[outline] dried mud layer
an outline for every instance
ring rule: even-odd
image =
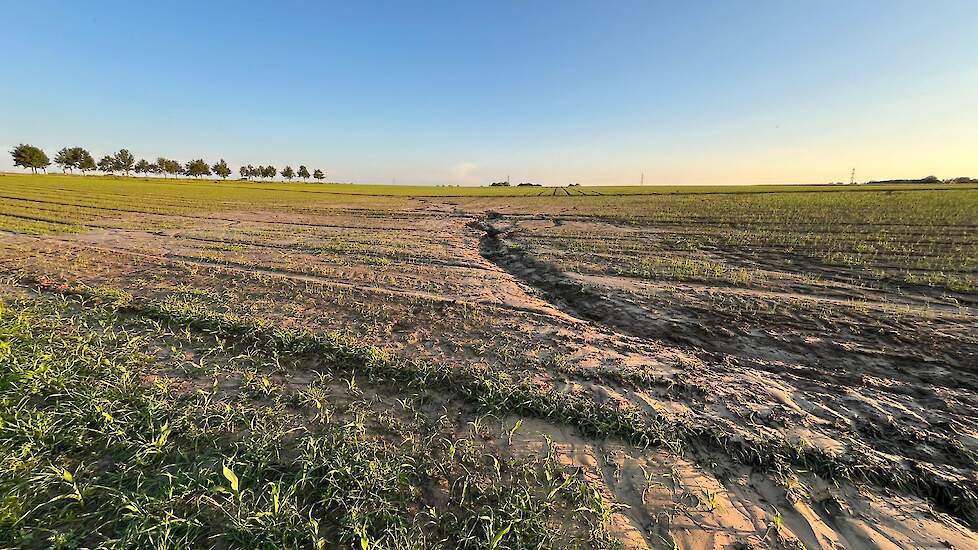
[[[628,548],[978,548],[978,296],[968,291],[860,276],[853,269],[774,246],[684,246],[685,238],[702,228],[679,222],[629,223],[573,212],[531,212],[517,200],[404,199],[378,205],[362,204],[296,211],[242,210],[196,215],[112,213],[78,233],[0,236],[0,266],[12,282],[3,293],[80,284],[118,289],[150,301],[187,294],[215,309],[269,320],[279,326],[347,333],[400,357],[459,369],[492,369],[545,392],[610,406],[623,420],[612,429],[580,412],[548,413],[529,406],[493,412],[484,438],[502,454],[521,458],[554,449],[563,465],[578,468],[612,505],[609,531]],[[445,391],[428,405],[454,416],[458,427],[484,414],[477,404]],[[975,230],[965,228],[956,238],[975,241]],[[301,367],[288,376],[304,379]]]

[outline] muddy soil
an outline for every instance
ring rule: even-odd
[[[634,409],[650,421],[664,419],[690,427],[689,434],[719,434],[725,445],[692,435],[683,449],[645,448],[612,438],[589,438],[572,426],[528,418],[514,437],[499,433],[498,445],[519,453],[539,453],[551,444],[566,464],[580,466],[614,506],[612,528],[627,548],[978,548],[975,516],[920,487],[853,483],[847,477],[803,470],[773,471],[735,453],[735,441],[828,457],[853,466],[908,473],[909,479],[938,480],[954,498],[978,495],[978,313],[973,296],[928,287],[888,286],[885,281],[861,282],[854,272],[821,276],[792,254],[777,251],[692,253],[657,243],[653,227],[627,234],[606,220],[524,212],[499,213],[479,203],[428,199],[385,209],[223,212],[206,216],[108,215],[90,230],[72,235],[0,235],[0,259],[4,273],[118,288],[153,299],[191,292],[212,307],[259,315],[286,326],[345,331],[410,359],[498,368],[549,389]],[[583,252],[552,230],[572,224],[594,242],[606,237],[665,270],[637,275],[618,270],[618,257]],[[725,270],[688,272],[672,268],[693,257],[695,266],[720,264]]]

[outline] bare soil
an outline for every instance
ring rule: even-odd
[[[674,271],[638,276],[620,271],[621,257],[576,252],[562,232],[633,244],[644,258],[684,259],[690,254],[657,242],[657,232],[572,213],[532,213],[476,201],[425,200],[405,200],[388,208],[340,208],[316,212],[236,211],[197,217],[121,213],[80,234],[35,236],[0,235],[0,260],[4,271],[48,280],[108,286],[153,299],[193,289],[220,306],[314,331],[345,331],[408,358],[455,365],[486,365],[557,391],[637,409],[646,418],[683,423],[693,435],[684,449],[646,448],[615,439],[590,437],[571,426],[528,417],[510,441],[504,431],[517,417],[501,416],[492,437],[502,452],[539,455],[552,444],[565,464],[580,466],[615,506],[612,529],[628,548],[958,548],[978,548],[975,518],[948,506],[949,499],[978,494],[978,302],[974,295],[921,286],[868,283],[838,267],[780,250],[717,250],[703,256],[737,271],[737,278]],[[948,490],[949,498],[934,497],[917,486],[870,482],[810,470],[775,471],[744,455],[742,450],[767,446],[874,470],[900,472]]]

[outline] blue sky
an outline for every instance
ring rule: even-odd
[[[505,178],[549,184],[632,184],[644,173],[646,184],[812,182],[845,180],[854,166],[859,180],[921,175],[978,175],[978,6],[973,1],[913,2],[887,1],[619,2],[76,2],[6,2],[0,44],[0,146],[29,141],[52,152],[65,145],[84,145],[98,155],[126,146],[139,157],[227,159],[229,163],[305,164],[326,169],[332,181],[480,184]],[[2,156],[0,170],[12,167],[9,155]]]

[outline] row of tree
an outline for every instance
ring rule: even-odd
[[[224,159],[211,165],[202,159],[196,159],[183,164],[175,160],[159,157],[153,163],[144,159],[136,160],[129,150],[123,149],[112,155],[105,155],[97,163],[90,152],[81,147],[64,147],[55,155],[54,163],[60,166],[65,173],[73,172],[77,169],[84,174],[97,171],[109,174],[121,173],[128,176],[132,173],[148,175],[152,174],[176,177],[182,175],[196,177],[216,175],[226,180],[233,172]],[[318,168],[311,173],[306,166],[300,165],[298,170],[293,170],[291,166],[287,166],[280,171],[274,166],[254,166],[250,165],[239,167],[238,172],[243,179],[271,179],[279,175],[288,180],[298,177],[306,181],[311,177],[320,181],[325,178],[325,173]],[[11,153],[15,165],[29,169],[36,174],[38,170],[45,171],[52,162],[43,150],[33,145],[19,144]]]

